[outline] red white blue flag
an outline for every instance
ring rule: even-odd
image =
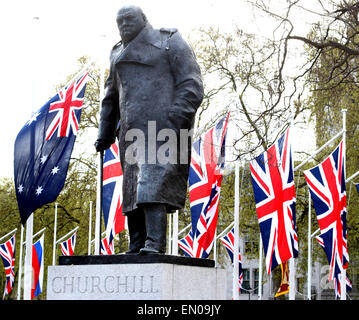
[[[5,270],[6,280],[3,298],[4,299],[6,295],[10,294],[12,290],[15,275],[14,271],[15,263],[15,235],[13,235],[9,240],[2,244],[0,244],[0,254],[2,258]]]
[[[192,231],[188,234],[184,238],[180,239],[178,243],[180,248],[184,252],[185,256],[197,258],[206,258],[209,256],[208,255],[199,244],[198,242],[193,239]]]
[[[31,289],[31,299],[38,296],[42,291],[43,285],[44,263],[44,233],[39,240],[32,245],[32,261],[33,279],[33,283]]]
[[[74,253],[76,242],[77,232],[75,232],[71,237],[60,244],[62,254],[64,255],[62,256],[72,256]]]
[[[234,247],[234,228],[232,228],[230,232],[226,235],[221,238],[220,239],[223,244],[224,245],[231,260],[233,265]],[[238,280],[239,284],[239,292],[242,287],[243,277],[243,272],[241,258],[240,252],[238,252],[239,256],[238,255],[239,271],[239,276]]]
[[[330,268],[329,271],[329,281],[333,280],[337,275],[347,268],[349,259],[347,247],[347,234],[346,215],[347,217],[346,202],[345,167],[344,159],[345,153],[343,140],[339,145],[323,162],[311,169],[303,171],[310,191],[316,213],[318,222],[321,232],[319,238],[327,256]]]
[[[202,135],[198,140],[193,143],[191,161],[189,173],[189,193],[192,227],[192,235],[194,243],[198,242],[198,246],[206,252],[201,255],[209,255],[213,245],[217,224],[220,193],[225,156],[225,140],[229,115],[222,118],[214,127]]]
[[[18,134],[14,146],[14,177],[17,200],[22,224],[24,224],[29,216],[38,208],[45,204],[55,201],[57,197],[64,185],[80,119],[87,78],[86,72],[61,90],[38,110],[32,116],[26,123]]]
[[[113,255],[114,253],[114,241],[111,241],[111,243],[108,243],[108,238],[106,237],[101,240],[101,255]]]
[[[122,205],[123,199],[122,190],[123,174],[120,159],[118,141],[116,137],[116,142],[112,144],[110,148],[106,150],[104,154],[103,177],[103,212],[106,229],[106,233],[107,243],[113,245],[113,240],[116,234],[120,233],[125,227],[125,221],[126,217],[122,214]]]
[[[296,229],[296,205],[295,190],[293,174],[293,164],[290,140],[290,129],[288,128],[282,136],[265,152],[260,155],[250,162],[251,175],[257,214],[262,238],[265,255],[266,266],[268,274],[277,266],[293,257],[294,259],[298,254],[298,243]]]
[[[342,277],[341,274],[343,273],[336,273],[338,274],[334,274],[334,279],[333,277],[334,284],[334,288],[336,300],[341,298],[341,282]],[[325,245],[326,243],[327,247],[330,247],[331,243],[326,239],[326,236],[322,237],[323,236],[316,236],[316,239],[321,246],[325,252],[328,259],[328,253],[329,255],[331,250],[326,249]],[[348,277],[346,277],[346,290],[349,291],[352,289],[352,286],[350,281]]]

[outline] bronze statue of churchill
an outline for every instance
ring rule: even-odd
[[[110,72],[105,84],[105,93],[102,103],[98,138],[95,144],[97,152],[108,148],[118,136],[121,162],[123,173],[123,213],[127,216],[130,240],[129,253],[154,254],[164,254],[166,246],[167,214],[183,207],[185,203],[188,177],[191,145],[189,138],[186,144],[185,161],[183,161],[183,143],[180,147],[180,131],[193,129],[195,114],[203,99],[203,87],[200,70],[192,50],[176,29],[153,29],[141,9],[134,6],[125,6],[118,11],[117,20],[121,41],[113,47],[110,57]],[[175,143],[178,152],[175,161],[164,163],[155,158],[155,153],[170,139],[152,139],[149,135],[153,133],[156,137],[163,128],[173,132],[171,143]],[[128,152],[136,139],[130,132],[142,132],[145,140],[144,147]],[[133,156],[129,162],[128,154]]]

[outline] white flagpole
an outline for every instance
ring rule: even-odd
[[[34,212],[32,212],[26,221],[26,243],[24,265],[24,289],[23,300],[31,300],[32,273],[32,249],[33,227],[33,222]],[[35,16],[32,19],[33,36],[34,34],[33,43],[35,49],[38,45],[36,36],[38,33],[38,27],[39,17]],[[32,98],[32,111],[35,112],[36,108],[35,109],[36,98],[35,94],[37,93],[36,86],[37,82],[36,79],[32,82],[33,87]],[[38,53],[32,50],[32,61],[38,61]],[[37,65],[33,63],[32,65],[32,69]]]
[[[21,298],[21,294],[22,276],[22,272],[23,248],[23,238],[24,228],[22,224],[21,225],[21,233],[20,244],[19,261],[19,268],[18,285],[17,300],[20,300]]]
[[[57,213],[58,203],[55,203],[55,207],[54,222],[54,228],[53,245],[53,256],[52,263],[53,267],[55,265],[56,249],[56,240],[57,224]]]
[[[91,242],[92,226],[92,207],[93,203],[94,202],[90,201],[89,214],[89,227],[88,244],[88,255],[91,255]]]
[[[179,214],[178,210],[176,210],[173,215],[173,228],[172,245],[172,255],[178,255],[178,212]]]
[[[347,110],[346,109],[342,109],[341,111],[343,115],[343,150],[344,166],[344,175],[346,178],[346,114]],[[346,271],[343,267],[343,270],[340,284],[341,286],[341,300],[346,300]]]
[[[11,235],[17,231],[17,228],[14,229],[5,235],[0,238],[0,242],[4,239]]]
[[[259,239],[259,271],[258,288],[258,300],[262,300],[262,285],[263,263],[263,246],[262,241],[261,234],[260,232]]]
[[[235,192],[234,215],[234,239],[233,262],[233,269],[232,290],[232,294],[233,300],[239,300],[239,285],[238,281],[239,277],[239,161],[237,160],[235,164]],[[244,172],[244,167],[243,170]]]
[[[96,209],[95,226],[95,247],[94,254],[99,256],[100,252],[101,233],[102,205],[102,182],[103,156],[103,152],[98,152],[98,169],[97,192]],[[100,90],[99,95],[100,107],[101,111],[101,103],[104,96],[104,77],[105,69],[103,63],[101,63],[100,70]],[[104,37],[106,35],[101,35]]]
[[[63,236],[59,239],[57,240],[56,244],[60,243],[61,242],[68,237],[74,233],[78,230],[79,226],[76,226],[76,227]]]
[[[171,254],[172,248],[171,244],[172,236],[172,215],[170,214],[168,218],[169,218],[168,229],[168,246],[167,250],[168,254]]]
[[[296,285],[295,284],[295,258],[293,257],[289,259],[289,300],[295,300]]]
[[[311,286],[312,268],[312,252],[311,243],[311,195],[309,189],[308,191],[308,259],[307,282],[307,299],[310,300],[311,300]]]
[[[31,213],[26,222],[26,240],[24,268],[24,297],[23,295],[24,300],[31,300],[31,296],[32,276],[32,249],[33,227],[33,217],[34,213]]]
[[[216,268],[217,266],[217,240],[216,242],[217,238],[217,227],[215,230],[215,233],[213,241],[213,251],[214,249],[213,253],[215,265]]]

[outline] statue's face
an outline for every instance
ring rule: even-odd
[[[131,7],[125,7],[118,12],[117,19],[117,23],[121,38],[124,42],[128,42],[135,38],[145,25],[145,22],[142,15],[140,11],[135,8]]]

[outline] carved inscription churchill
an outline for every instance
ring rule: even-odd
[[[102,277],[97,275],[95,276],[56,276],[51,281],[51,289],[54,294],[105,294],[103,293],[112,294],[149,294],[158,293],[159,291],[158,287],[156,287],[154,275],[115,275],[117,276],[108,275]]]

